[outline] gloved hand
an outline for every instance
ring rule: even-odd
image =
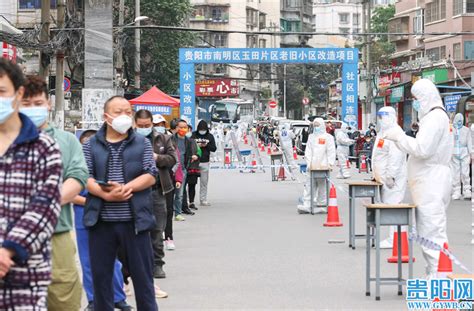
[[[395,142],[399,141],[405,134],[401,127],[397,125],[387,130],[382,133],[382,137],[383,139],[387,139]]]
[[[392,189],[394,187],[395,183],[395,182],[394,178],[390,177],[386,179],[385,184],[389,189]]]

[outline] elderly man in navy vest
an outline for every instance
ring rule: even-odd
[[[158,172],[153,157],[153,151],[150,141],[142,135],[137,135],[132,129],[132,109],[130,104],[124,97],[114,96],[104,104],[104,125],[84,146],[84,152],[90,175],[87,185],[89,192],[84,211],[84,225],[89,228],[90,238],[89,242],[94,291],[94,309],[104,311],[114,310],[114,302],[112,282],[114,263],[119,247],[125,250],[128,267],[134,286],[138,310],[154,311],[158,309],[155,299],[153,280],[153,256],[150,232],[155,226],[153,212],[152,187],[156,182]]]

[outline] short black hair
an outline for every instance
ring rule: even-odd
[[[150,119],[153,123],[153,117],[152,113],[148,110],[144,109],[141,109],[137,111],[134,116],[135,121],[137,121],[137,119]]]
[[[179,120],[178,118],[175,118],[171,120],[170,123],[170,129],[172,130],[176,129],[176,128],[178,124]]]
[[[20,67],[19,66],[4,58],[0,58],[0,77],[2,77],[6,75],[10,80],[14,86],[14,90],[16,91],[22,86],[25,84],[25,78],[23,73]]]
[[[128,100],[124,97],[119,95],[115,95],[113,96],[108,99],[107,100],[104,104],[104,112],[107,112],[109,103],[115,99],[123,99]]]
[[[97,132],[97,130],[89,129],[90,130],[86,130],[83,132],[82,133],[79,138],[79,141],[82,143],[83,140],[96,134]]]
[[[23,97],[24,98],[30,98],[38,95],[42,95],[44,93],[46,98],[49,98],[47,85],[45,80],[42,78],[38,76],[28,76],[26,79],[24,86],[25,87],[25,91]]]

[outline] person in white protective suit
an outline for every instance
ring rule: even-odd
[[[341,129],[337,130],[335,135],[336,139],[337,149],[337,157],[338,161],[339,171],[337,178],[349,178],[351,177],[349,168],[347,167],[347,163],[349,155],[349,148],[355,141],[349,138],[347,132],[347,124],[342,122]]]
[[[285,154],[286,159],[291,167],[294,167],[296,164],[293,157],[293,139],[295,138],[295,134],[290,130],[290,124],[286,123],[280,127],[279,134],[280,145],[283,153]]]
[[[216,125],[215,125],[212,127],[211,134],[214,136],[216,145],[216,151],[212,153],[213,157],[212,158],[214,162],[220,162],[220,158],[219,155],[222,154],[223,154],[223,138],[220,131],[218,126]]]
[[[382,203],[391,204],[398,204],[402,202],[405,195],[407,183],[407,176],[406,153],[400,150],[393,141],[387,140],[381,138],[384,132],[397,125],[397,115],[394,107],[382,107],[377,114],[378,122],[380,129],[376,137],[372,155],[372,162],[373,178],[378,182],[382,183],[381,198]],[[396,232],[396,226],[391,226],[389,237],[380,243],[380,248],[392,248],[394,232]],[[406,227],[401,230],[406,232]]]
[[[440,95],[435,85],[429,79],[420,79],[411,87],[411,92],[414,99],[413,108],[418,111],[419,121],[419,131],[416,138],[408,137],[400,127],[396,126],[385,132],[382,138],[394,141],[399,149],[409,154],[408,165],[408,183],[415,205],[417,232],[420,236],[430,240],[441,246],[448,240],[446,229],[446,211],[449,205],[451,197],[452,181],[450,165],[452,155],[453,141],[448,115],[444,109]],[[426,269],[427,278],[436,277],[439,257],[440,252],[422,246],[423,254],[427,264]]]
[[[336,158],[335,145],[333,136],[327,133],[324,121],[322,118],[316,118],[313,122],[313,133],[309,135],[307,145],[305,151],[305,159],[307,166],[307,175],[303,197],[303,204],[297,206],[297,209],[300,214],[310,212],[311,195],[310,182],[310,170],[321,169],[327,169],[331,170],[334,166]],[[316,206],[321,206],[326,204],[327,196],[326,182],[323,180],[316,180],[313,184],[315,188],[313,190]],[[325,213],[327,212],[326,208],[318,207],[314,209],[314,213]]]
[[[458,113],[455,117],[453,123],[454,130],[453,131],[454,143],[453,154],[451,162],[451,169],[453,181],[453,186],[452,199],[457,200],[461,199],[461,181],[462,183],[462,194],[464,199],[471,199],[471,184],[469,172],[470,172],[471,154],[473,150],[470,130],[464,125],[464,118],[462,114]]]

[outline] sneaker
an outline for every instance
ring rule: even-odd
[[[211,206],[211,204],[207,201],[201,201],[200,204],[202,206]]]
[[[472,197],[472,195],[471,191],[467,192],[467,190],[463,195],[463,199],[471,199]]]
[[[175,221],[185,221],[186,220],[182,215],[178,215],[175,217]]]
[[[176,248],[175,244],[174,246],[174,241],[172,240],[166,240],[165,242],[165,246],[166,250],[170,251],[174,251]]]
[[[182,209],[183,214],[190,215],[194,215],[195,213],[188,208],[190,207]]]
[[[161,290],[159,286],[157,285],[154,286],[155,292],[155,297],[160,299],[163,298],[167,298],[168,296],[168,295],[165,291]]]
[[[156,266],[154,269],[153,273],[153,277],[159,279],[161,279],[166,278],[166,274],[163,269],[162,266]]]
[[[314,214],[327,214],[327,210],[324,208],[314,208],[313,210]]]
[[[124,282],[124,291],[127,297],[128,296],[132,296],[132,292],[130,284],[125,284]]]
[[[93,301],[89,301],[87,307],[83,310],[86,311],[94,311],[94,306]]]
[[[126,301],[127,300],[123,300],[114,304],[114,308],[117,309],[124,311],[129,311],[133,310],[132,306],[129,305]]]
[[[388,240],[390,239],[386,239],[380,242],[380,249],[392,249],[393,247],[393,241]]]
[[[460,200],[461,198],[461,194],[453,194],[452,196],[452,200]]]
[[[298,214],[309,214],[310,212],[310,208],[308,206],[302,205],[298,205],[297,208]]]
[[[190,203],[189,206],[189,208],[194,210],[198,210],[198,209],[195,205],[194,203]]]

